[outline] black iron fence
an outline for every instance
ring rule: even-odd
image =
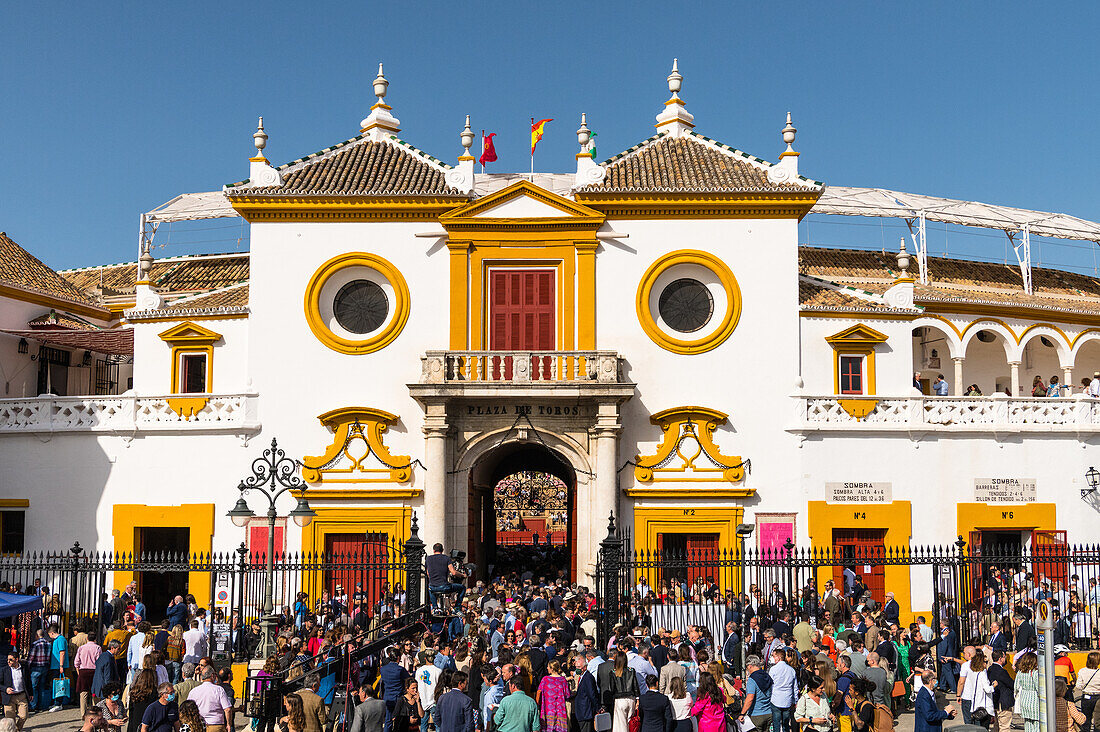
[[[1050,599],[1060,615],[1055,640],[1077,648],[1100,648],[1100,545],[1072,545],[1065,542],[1033,539],[1029,546],[969,545],[960,538],[953,546],[887,546],[856,542],[801,548],[790,542],[767,550],[748,546],[719,546],[712,542],[671,548],[632,548],[629,534],[612,524],[600,550],[596,572],[600,634],[605,640],[619,624],[630,630],[641,621],[650,627],[685,630],[689,626],[706,626],[719,641],[725,638],[725,623],[740,616],[736,608],[749,603],[775,617],[789,611],[791,627],[804,612],[816,627],[850,625],[850,613],[868,597],[876,617],[892,599],[902,628],[924,616],[927,626],[938,632],[939,620],[947,620],[963,643],[978,638],[988,640],[994,621],[1008,634],[1012,631],[1011,616],[1018,607],[1029,612],[1040,598]]]
[[[124,608],[112,602],[113,589],[123,594],[131,583],[145,608],[145,618],[156,624],[167,617],[168,604],[175,596],[194,597],[205,611],[210,653],[217,660],[241,660],[247,646],[248,627],[263,614],[268,572],[266,554],[250,554],[244,544],[234,552],[189,555],[168,553],[128,554],[86,551],[77,543],[65,552],[27,552],[18,556],[0,556],[0,592],[43,595],[43,610],[0,620],[0,627],[7,631],[13,645],[26,651],[33,640],[34,629],[56,623],[66,635],[82,630],[96,631],[101,640],[111,626],[120,626],[133,603]],[[362,546],[337,553],[276,554],[271,561],[273,611],[290,623],[299,622],[304,613],[314,615],[366,612],[372,618],[382,613],[398,614],[408,603],[419,606],[423,593],[423,545],[414,532],[408,542],[364,542]]]

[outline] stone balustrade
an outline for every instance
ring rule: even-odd
[[[422,359],[422,384],[437,384],[491,383],[536,385],[540,383],[579,383],[614,384],[620,381],[620,360],[616,352],[606,351],[428,351]]]
[[[1100,400],[1081,395],[1064,398],[1013,398],[1003,394],[979,397],[889,396],[796,396],[798,425],[789,431],[801,433],[836,431],[882,431],[1037,432],[1051,432],[1100,433]]]
[[[258,417],[258,394],[197,394],[154,396],[123,395],[115,396],[60,396],[46,395],[30,398],[0,400],[0,434],[58,432],[101,432],[127,434],[143,432],[216,431],[236,433],[258,432],[260,428]]]

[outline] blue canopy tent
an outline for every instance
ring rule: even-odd
[[[28,596],[5,593],[0,593],[0,618],[12,617],[27,612],[37,611],[43,609],[43,598],[40,596]]]

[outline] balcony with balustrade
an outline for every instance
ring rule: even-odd
[[[566,398],[613,396],[627,398],[633,394],[634,385],[624,378],[624,360],[614,351],[428,351],[422,358],[422,373],[420,383],[410,386],[414,395],[432,393],[442,396],[469,397],[509,395]]]
[[[79,432],[110,433],[128,436],[141,434],[202,432],[247,435],[259,432],[261,426],[258,417],[258,396],[253,393],[233,394],[182,394],[155,396],[127,394],[115,396],[59,396],[48,394],[30,398],[0,400],[0,436],[29,433],[75,433]]]
[[[788,431],[802,434],[859,432],[946,433],[987,433],[993,435],[1017,433],[1065,433],[1084,438],[1100,435],[1100,400],[1082,394],[1061,398],[1013,398],[1001,392],[987,397],[943,397],[918,395],[897,397],[796,396],[797,424]]]

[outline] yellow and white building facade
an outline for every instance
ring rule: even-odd
[[[778,162],[767,162],[697,133],[674,69],[653,136],[600,164],[588,152],[590,132],[582,121],[575,172],[508,175],[476,172],[468,120],[457,161],[447,164],[404,141],[380,70],[376,102],[354,138],[283,165],[267,161],[262,127],[248,180],[224,187],[227,202],[251,226],[248,254],[143,261],[57,273],[97,309],[97,329],[132,331],[132,363],[116,393],[27,394],[10,385],[0,404],[0,497],[23,512],[26,550],[69,544],[126,552],[161,547],[224,552],[265,537],[261,528],[238,529],[226,517],[252,461],[273,440],[300,462],[315,520],[304,529],[279,523],[275,542],[282,551],[324,551],[406,536],[414,512],[423,538],[490,562],[499,525],[494,493],[505,478],[525,471],[554,475],[565,487],[553,530],[569,548],[569,574],[587,585],[612,512],[638,548],[734,547],[738,523],[755,523],[751,544],[769,549],[791,539],[799,546],[951,544],[957,536],[1028,545],[1036,532],[1062,532],[1071,543],[1100,538],[1097,508],[1079,496],[1100,435],[1100,401],[1081,393],[1080,380],[1100,370],[1100,280],[1036,268],[1034,294],[1025,296],[996,265],[933,259],[931,285],[915,283],[905,255],[799,246],[798,227],[826,186],[801,175],[789,120]],[[16,336],[44,305],[17,288],[0,294],[24,305],[0,325],[0,352],[7,375],[33,354],[20,354]],[[1057,400],[1030,396],[1033,374],[1075,384]],[[171,285],[172,271],[209,269],[201,283]],[[913,585],[910,606],[930,608],[929,588]],[[932,396],[937,374],[945,375],[950,395]],[[973,382],[984,396],[962,395]]]

